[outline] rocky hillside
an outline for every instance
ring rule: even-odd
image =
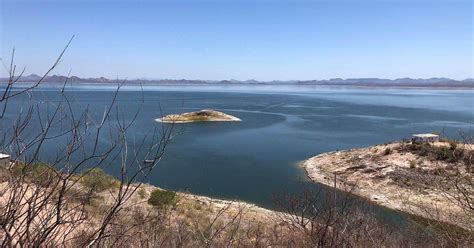
[[[473,230],[474,220],[474,213],[472,207],[474,193],[473,180],[473,170],[474,154],[473,145],[453,142],[439,142],[432,144],[426,143],[416,144],[399,142],[390,144],[378,145],[366,148],[343,151],[330,152],[313,157],[303,162],[302,165],[311,179],[317,182],[332,186],[336,175],[337,186],[342,189],[352,188],[354,193],[381,205],[432,219],[437,219]]]

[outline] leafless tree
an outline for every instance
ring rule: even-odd
[[[387,243],[386,241],[391,235],[390,231],[382,224],[376,221],[374,217],[360,209],[361,202],[357,202],[351,195],[353,187],[348,186],[346,190],[336,192],[335,188],[331,190],[311,190],[307,189],[297,194],[286,194],[275,197],[277,204],[283,209],[285,214],[281,216],[281,221],[291,229],[293,234],[299,234],[293,242],[293,246],[318,247],[334,247],[357,246],[363,245],[370,246],[380,246]]]
[[[59,65],[72,40],[71,39],[48,70],[42,76],[39,80],[31,84],[19,84],[24,68],[17,76],[17,67],[15,63],[15,51],[13,51],[8,71],[8,82],[1,82],[0,105],[0,151],[11,154],[11,164],[6,168],[1,168],[3,182],[0,188],[0,234],[2,247],[19,246],[55,246],[69,242],[81,232],[84,246],[100,246],[103,239],[107,237],[116,217],[163,157],[165,149],[173,134],[173,125],[162,125],[150,131],[149,135],[138,141],[133,140],[133,147],[128,131],[140,113],[139,108],[128,121],[122,114],[122,108],[116,103],[123,82],[118,82],[114,93],[98,119],[93,117],[97,113],[87,106],[79,110],[67,90],[68,83],[67,79],[57,92],[58,98],[50,102],[41,102],[33,96],[47,76]],[[88,201],[94,193],[93,189],[85,192],[80,185],[81,181],[96,169],[113,167],[120,172],[116,180],[116,188],[101,218],[93,220],[87,215]],[[46,144],[56,144],[55,155],[49,153],[49,161],[43,161]],[[14,104],[11,101],[15,99],[21,99]],[[11,109],[19,111],[12,114]],[[106,145],[103,140],[110,140]],[[152,163],[144,163],[145,159]]]

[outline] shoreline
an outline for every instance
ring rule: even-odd
[[[189,202],[202,205],[217,211],[224,208],[228,207],[231,211],[231,212],[235,212],[243,210],[244,218],[246,221],[250,221],[263,222],[267,221],[269,222],[278,220],[281,216],[287,216],[287,214],[279,211],[262,207],[250,202],[234,199],[236,200],[229,199],[215,198],[207,196],[192,193],[188,192],[178,191],[172,191],[176,192],[178,199],[178,203],[181,201],[182,204]],[[167,190],[160,187],[147,183],[144,183],[140,186],[146,191],[148,196],[153,190]]]
[[[411,161],[422,160],[410,153],[400,154],[396,152],[386,155],[379,155],[387,149],[395,150],[400,143],[392,143],[384,145],[377,145],[368,147],[323,153],[305,160],[299,163],[300,167],[304,170],[307,177],[313,182],[322,184],[334,188],[334,175],[336,175],[336,188],[343,191],[351,190],[351,193],[383,207],[428,219],[434,219],[459,226],[469,228],[474,224],[469,219],[461,221],[463,214],[463,210],[437,188],[424,186],[422,190],[414,189],[417,182],[409,182],[407,186],[401,186],[394,181],[393,176],[401,171],[408,171],[413,166]],[[425,161],[428,167],[431,163]]]

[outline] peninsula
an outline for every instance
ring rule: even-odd
[[[238,121],[242,121],[238,118],[215,110],[204,109],[199,111],[183,113],[181,114],[173,114],[165,116],[161,118],[156,119],[156,121],[166,123],[179,123],[202,122],[219,122]]]
[[[306,171],[309,178],[316,182],[331,186],[336,183],[338,189],[348,190],[357,195],[386,207],[430,219],[434,219],[453,224],[471,230],[474,220],[474,214],[471,209],[465,209],[471,202],[474,194],[472,165],[474,157],[474,145],[443,141],[430,143],[398,142],[357,149],[324,153],[302,162],[302,166]]]

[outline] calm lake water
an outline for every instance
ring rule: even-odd
[[[161,124],[154,120],[161,116],[160,107],[164,114],[192,111],[203,109],[214,109],[239,117],[243,122],[225,123],[202,123],[186,124],[183,132],[172,141],[163,160],[148,179],[149,183],[173,190],[185,190],[198,194],[220,198],[237,199],[255,203],[262,206],[273,207],[272,194],[286,191],[295,192],[305,187],[319,187],[307,180],[304,173],[297,165],[300,161],[323,152],[369,146],[410,137],[411,133],[438,132],[443,131],[454,138],[462,130],[469,133],[474,123],[474,92],[469,90],[378,89],[272,86],[254,86],[250,87],[236,86],[184,86],[180,87],[162,86],[146,86],[143,93],[136,86],[125,86],[119,94],[119,105],[129,119],[141,105],[140,114],[130,132],[130,138],[138,140]],[[69,89],[75,108],[83,108],[88,105],[98,120],[104,107],[111,99],[112,87],[83,85]],[[34,101],[55,102],[56,87],[46,86],[34,91]],[[54,145],[50,143],[50,153],[45,151],[46,157],[53,153]],[[5,121],[16,116],[17,112],[10,112]],[[11,103],[20,107],[24,102],[16,100]],[[108,172],[115,174],[114,168],[110,168]],[[144,104],[140,103],[143,94]]]

